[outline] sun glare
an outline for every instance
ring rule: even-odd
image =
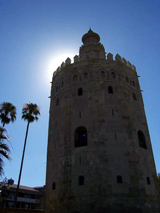
[[[52,59],[49,63],[48,70],[48,72],[51,80],[54,71],[56,71],[56,69],[60,66],[61,66],[62,63],[66,61],[65,60],[69,57],[71,59],[71,63],[73,63],[73,57],[76,55],[72,53],[67,53],[69,54],[63,54],[55,56],[54,55]]]

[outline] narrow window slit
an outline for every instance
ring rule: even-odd
[[[150,179],[151,178],[147,177],[147,184],[150,185],[151,185]]]
[[[81,163],[81,156],[79,159],[80,165]]]
[[[133,93],[133,99],[136,100],[137,100],[135,93]]]
[[[55,190],[56,188],[56,183],[54,181],[52,185],[52,190]]]
[[[59,104],[59,98],[57,98],[56,102],[56,106],[60,105]]]
[[[115,140],[117,140],[117,136],[115,132]]]

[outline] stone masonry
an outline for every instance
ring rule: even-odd
[[[146,212],[150,213],[155,212],[160,212],[158,203],[160,203],[156,183],[156,172],[149,133],[144,108],[141,91],[135,66],[117,54],[114,60],[111,52],[106,56],[104,47],[100,42],[100,37],[90,29],[82,38],[83,45],[80,47],[79,56],[75,56],[73,64],[69,58],[54,72],[52,82],[51,95],[47,160],[47,166],[45,204],[45,213],[93,213]]]

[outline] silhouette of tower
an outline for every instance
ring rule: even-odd
[[[158,209],[158,193],[156,185],[156,171],[142,97],[137,74],[135,67],[117,54],[114,61],[112,53],[108,54],[106,59],[104,46],[100,43],[100,37],[90,29],[82,38],[83,45],[80,47],[79,56],[75,56],[73,64],[69,58],[54,72],[51,90],[51,97],[49,127],[47,162],[46,188],[45,203],[45,213],[78,213],[135,212],[160,212]]]

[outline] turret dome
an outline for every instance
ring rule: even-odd
[[[100,37],[97,33],[93,32],[90,28],[89,31],[85,34],[83,35],[82,40],[83,44],[85,44],[98,43],[100,41]]]

